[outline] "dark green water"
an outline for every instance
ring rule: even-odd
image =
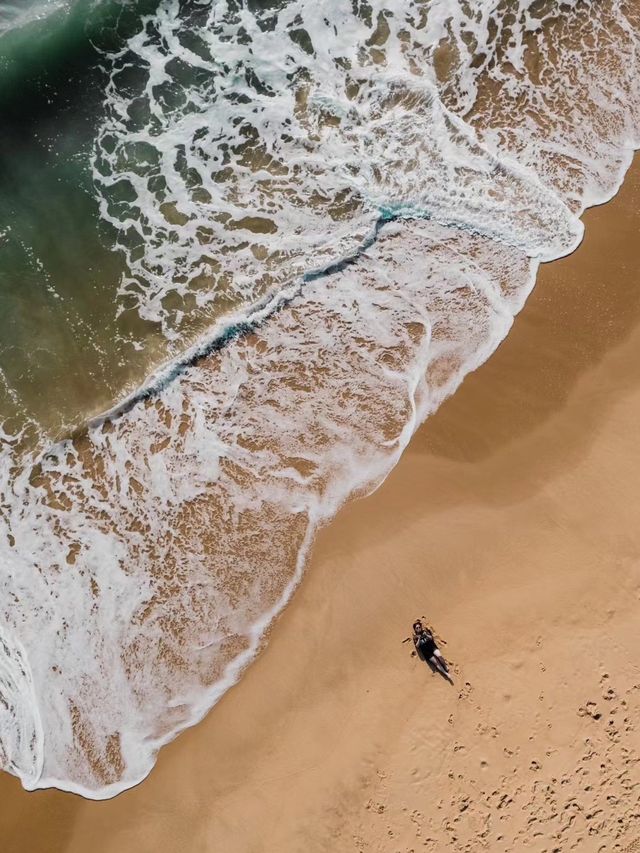
[[[117,315],[116,297],[123,270],[122,256],[113,249],[113,236],[100,219],[89,167],[97,125],[103,113],[105,49],[114,49],[139,26],[140,16],[155,4],[106,3],[94,8],[82,1],[66,11],[0,35],[0,423],[10,418],[12,423],[34,419],[51,435],[110,405],[123,392],[142,379],[150,363],[162,355],[163,340],[154,324],[143,322],[135,311]]]

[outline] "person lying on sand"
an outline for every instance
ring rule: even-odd
[[[420,620],[416,620],[413,625],[413,641],[416,648],[426,660],[430,660],[434,655],[440,655],[440,651],[437,647],[434,637],[431,631],[423,625]]]
[[[437,645],[431,630],[424,626],[420,620],[416,620],[413,624],[413,639],[414,645],[418,653],[428,662],[448,678],[448,667]]]

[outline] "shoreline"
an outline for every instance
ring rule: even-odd
[[[244,309],[224,314],[203,330],[183,352],[160,361],[132,390],[126,391],[107,408],[86,416],[80,422],[63,427],[59,436],[54,438],[41,450],[36,458],[41,458],[52,452],[55,446],[66,442],[88,430],[101,427],[104,423],[125,414],[138,404],[160,392],[170,383],[178,379],[190,367],[222,348],[238,336],[252,332],[280,310],[302,295],[305,284],[341,271],[355,262],[376,242],[380,230],[386,226],[419,220],[424,217],[387,216],[381,212],[370,232],[353,252],[303,274],[279,290],[268,292]],[[533,284],[534,288],[540,266],[571,256],[579,248],[585,235],[583,218],[586,211],[609,203],[620,192],[638,147],[633,143],[622,150],[628,154],[621,162],[618,179],[611,191],[597,200],[590,200],[573,214],[583,227],[578,241],[560,254],[551,257],[529,256],[537,265]],[[506,156],[503,163],[529,181],[537,181],[545,192],[554,192],[539,181],[538,176],[524,168],[517,161]],[[478,231],[455,222],[447,222],[426,214],[425,219],[434,221],[444,226],[493,239],[491,234]],[[489,156],[500,158],[482,145]]]
[[[634,355],[640,354],[640,296],[635,279],[640,169],[636,160],[619,195],[607,206],[586,211],[586,238],[574,254],[539,269],[537,285],[504,343],[418,430],[397,466],[374,495],[348,504],[318,536],[301,586],[274,626],[267,647],[204,720],[161,751],[156,767],[143,784],[110,801],[92,802],[51,790],[26,794],[15,779],[2,775],[2,832],[11,853],[153,850],[255,851],[440,849],[478,840],[497,808],[480,802],[475,777],[495,772],[509,784],[486,783],[512,797],[532,773],[540,779],[547,758],[513,761],[494,747],[525,750],[533,730],[538,752],[550,725],[562,732],[552,745],[563,761],[574,730],[593,725],[593,716],[575,711],[579,694],[586,709],[606,670],[620,697],[640,690],[640,671],[624,650],[638,605],[640,540],[633,511],[640,498],[633,482],[633,423],[640,406],[640,380],[634,373]],[[413,618],[426,612],[454,663],[454,690],[420,670],[402,641]],[[526,711],[536,693],[555,697],[538,728],[532,727]],[[480,829],[464,841],[464,829],[429,824],[444,808],[443,823],[463,815]],[[501,706],[507,703],[521,725],[521,741]],[[621,662],[616,672],[612,656],[599,654],[603,636]],[[576,781],[566,783],[566,795],[584,796]],[[638,732],[627,732],[626,746],[638,750]],[[621,587],[614,590],[594,552]],[[495,726],[497,736],[477,731],[478,725]],[[589,837],[579,850],[600,850]],[[428,834],[439,848],[423,845]],[[472,800],[460,811],[463,795]]]

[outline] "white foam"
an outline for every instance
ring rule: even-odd
[[[506,334],[515,310],[531,282],[531,262],[519,251],[428,222],[390,226],[356,266],[307,284],[301,294],[249,337],[241,337],[185,372],[152,398],[91,432],[86,442],[65,443],[43,457],[34,488],[25,475],[13,485],[14,497],[7,523],[17,546],[0,546],[0,565],[11,565],[16,599],[5,616],[21,634],[37,690],[48,693],[40,708],[47,743],[40,785],[54,784],[93,796],[109,796],[148,773],[159,745],[199,717],[232,681],[255,652],[261,631],[291,594],[316,526],[330,518],[353,490],[373,487],[390,471],[417,424]]]
[[[132,271],[121,291],[121,307],[161,321],[179,346],[182,326],[194,312],[212,310],[218,334],[251,315],[254,332],[232,337],[217,351],[154,376],[154,385],[76,438],[42,452],[35,466],[15,465],[19,437],[3,436],[0,472],[0,581],[2,585],[0,687],[9,710],[0,721],[5,766],[31,788],[53,785],[94,798],[109,797],[145,778],[161,745],[202,717],[256,654],[267,626],[294,592],[317,526],[328,522],[348,496],[375,488],[393,468],[416,427],[498,346],[533,285],[538,262],[573,250],[583,231],[576,213],[615,192],[638,136],[636,35],[616,1],[570,6],[540,22],[527,2],[467,2],[399,3],[391,10],[374,1],[356,17],[350,2],[295,2],[255,17],[224,2],[198,8],[199,22],[182,20],[179,3],[167,2],[113,62],[107,121],[100,134],[95,164],[104,215],[118,231]],[[122,68],[146,65],[136,97],[123,83]],[[226,214],[238,223],[246,216],[268,218],[278,230],[258,235],[255,221],[233,229]],[[542,81],[531,58],[533,40],[549,61]],[[250,155],[238,149],[244,129],[256,134]],[[590,57],[589,73],[573,73],[578,55]],[[171,60],[177,55],[192,67],[188,75]],[[611,98],[617,92],[619,109],[611,122]],[[311,274],[347,258],[324,276]],[[573,45],[585,31],[594,43]],[[117,201],[124,179],[131,195]],[[308,54],[303,27],[317,50]]]
[[[580,238],[581,225],[561,201],[530,172],[487,153],[471,129],[442,106],[432,77],[430,57],[435,35],[417,53],[404,50],[399,31],[410,3],[401,4],[395,16],[380,1],[372,4],[371,16],[356,17],[348,0],[320,4],[307,0],[291,1],[280,10],[274,28],[264,29],[270,10],[255,16],[223,2],[210,5],[199,32],[199,54],[179,47],[193,30],[193,20],[181,17],[179,0],[172,0],[129,42],[129,50],[116,58],[108,92],[108,117],[99,134],[94,174],[102,195],[101,213],[118,231],[131,273],[120,292],[145,318],[162,322],[168,335],[178,335],[186,304],[214,311],[220,299],[245,307],[263,294],[355,251],[367,239],[380,215],[425,216],[494,236],[546,259],[571,250]],[[385,64],[377,65],[366,45],[374,36],[380,15],[392,30],[384,46]],[[312,56],[291,37],[304,25],[316,50]],[[132,97],[131,76],[122,74],[134,56],[139,66],[139,84]]]
[[[21,645],[16,640],[9,637],[0,628],[0,696],[3,700],[0,704],[0,760],[3,767],[21,776],[25,788],[37,783],[41,776],[44,751],[43,746],[43,733],[29,665]]]
[[[0,7],[0,36],[9,31],[19,29],[29,24],[49,18],[58,12],[67,11],[71,8],[70,0],[5,0]]]

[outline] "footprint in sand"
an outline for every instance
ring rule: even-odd
[[[473,689],[470,682],[465,682],[463,688],[459,691],[458,698],[462,700],[468,698],[471,694]]]
[[[588,701],[585,706],[580,706],[577,712],[580,717],[588,716],[597,721],[601,719],[602,715],[600,712],[598,712],[596,703],[592,701]]]

